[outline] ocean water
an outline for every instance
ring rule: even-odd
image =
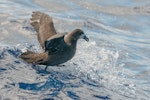
[[[150,100],[150,35],[150,0],[76,0],[0,0],[0,100]],[[28,64],[17,57],[27,49],[37,52],[42,52],[41,48],[38,43],[37,38],[37,34],[31,26],[30,21],[31,15],[33,11],[41,11],[50,15],[53,19],[57,32],[71,32],[73,29],[78,28],[82,29],[90,39],[88,43],[82,40],[78,40],[77,52],[73,59],[65,63],[63,67],[53,66],[49,66],[46,72],[44,70],[45,66]]]

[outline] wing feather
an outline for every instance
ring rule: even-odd
[[[57,34],[53,24],[52,18],[48,15],[44,13],[40,12],[33,12],[31,20],[31,24],[38,34],[38,40],[43,49],[45,49],[45,41],[52,36]]]

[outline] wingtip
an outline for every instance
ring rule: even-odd
[[[34,11],[31,13],[42,13],[39,11]]]

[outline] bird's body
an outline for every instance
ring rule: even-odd
[[[50,55],[48,59],[47,65],[53,66],[54,65],[58,65],[67,61],[71,59],[74,55],[76,51],[76,45],[70,45],[66,44],[64,40],[64,36],[62,37],[51,40],[47,42],[46,43],[46,51],[48,51],[48,55]]]
[[[66,33],[58,34],[57,33],[54,27],[53,22],[51,17],[46,14],[39,12],[33,12],[31,20],[32,21],[31,24],[34,28],[38,34],[38,40],[43,49],[43,52],[41,53],[35,53],[31,51],[28,50],[27,52],[21,54],[19,57],[26,61],[26,62],[31,63],[40,64],[48,66],[53,66],[58,65],[64,63],[72,58],[75,54],[76,50],[77,40],[81,37],[88,41],[88,39],[85,34],[84,34],[82,30],[78,29],[76,29],[70,33],[69,34],[65,32]]]

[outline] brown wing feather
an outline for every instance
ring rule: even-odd
[[[44,44],[46,40],[52,36],[57,34],[53,24],[52,18],[48,15],[44,13],[40,12],[33,12],[31,20],[31,24],[34,28],[38,34],[38,40],[43,49],[45,49],[45,45]]]

